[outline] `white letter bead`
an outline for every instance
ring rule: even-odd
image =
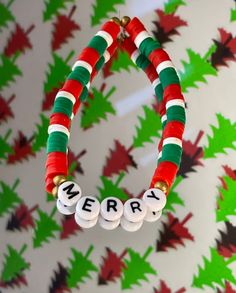
[[[146,191],[143,196],[143,200],[146,204],[149,209],[153,211],[159,211],[163,209],[166,204],[166,197],[165,193],[161,190],[156,188],[151,188]]]
[[[57,201],[57,208],[60,213],[65,215],[69,215],[74,214],[76,209],[76,205],[71,206],[67,206],[61,203],[61,202],[58,198]]]
[[[136,222],[132,222],[128,221],[125,217],[122,217],[120,223],[121,227],[125,230],[129,232],[134,232],[140,229],[143,223],[143,221]]]
[[[149,208],[147,212],[147,213],[144,219],[145,221],[150,222],[154,222],[158,220],[161,216],[162,214],[162,210],[158,211],[155,212],[150,210]]]
[[[79,217],[85,220],[92,220],[97,217],[98,217],[100,210],[100,204],[96,197],[90,196],[83,196],[78,202],[76,206],[76,212],[78,213]]]
[[[147,211],[147,207],[144,202],[144,201],[138,198],[134,198],[127,200],[124,205],[124,215],[127,220],[133,222],[139,222],[143,220],[145,216]]]
[[[82,194],[80,186],[76,183],[72,181],[66,181],[59,185],[58,190],[58,197],[62,204],[66,205],[67,206],[72,206],[77,203],[77,202],[80,198]]]
[[[96,225],[98,218],[99,217],[97,217],[92,220],[85,220],[80,217],[76,212],[75,215],[75,220],[78,225],[83,228],[88,229],[86,228],[91,228]]]
[[[123,204],[118,198],[112,197],[107,197],[109,198],[105,198],[101,203],[101,214],[103,218],[109,221],[114,221],[120,218],[122,218],[121,217],[123,213]]]
[[[120,223],[120,218],[114,221],[109,221],[105,219],[101,216],[99,216],[98,221],[100,226],[106,230],[112,230],[118,227]]]

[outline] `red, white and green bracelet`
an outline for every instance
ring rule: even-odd
[[[159,219],[166,202],[166,198],[178,170],[182,153],[182,138],[185,121],[185,105],[176,71],[167,53],[160,48],[160,44],[149,35],[141,22],[136,17],[130,21],[129,17],[124,17],[120,20],[115,17],[103,25],[100,31],[95,35],[86,48],[82,52],[75,63],[65,83],[56,96],[48,130],[49,135],[47,146],[46,177],[46,190],[57,198],[57,209],[64,214],[75,214],[75,220],[83,228],[93,227],[98,222],[104,229],[111,230],[121,225],[126,231],[136,231],[141,227],[144,221],[153,222]],[[123,204],[114,194],[100,202],[93,196],[83,196],[80,186],[76,183],[65,178],[68,174],[67,151],[71,120],[77,112],[82,101],[86,100],[90,83],[104,63],[108,61],[117,47],[117,39],[122,32],[123,47],[128,53],[133,61],[144,71],[151,82],[158,100],[163,129],[163,135],[158,147],[159,154],[157,166],[148,190],[144,194],[142,199],[136,198],[128,200]]]

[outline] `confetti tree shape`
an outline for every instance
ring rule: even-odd
[[[30,210],[27,205],[23,203],[21,203],[11,215],[10,218],[7,223],[6,229],[10,231],[14,231],[17,230],[21,231],[22,229],[27,230],[30,228],[34,228],[35,224],[34,225],[34,220],[32,216],[32,214],[38,207],[38,205],[33,206]]]
[[[182,60],[183,68],[184,66],[183,71],[180,71],[180,77],[182,90],[183,92],[187,92],[188,88],[198,88],[196,82],[200,82],[207,83],[205,76],[210,75],[216,76],[217,75],[217,71],[216,70],[207,60],[210,53],[208,51],[204,57],[202,57],[191,49],[187,49],[187,53],[189,58],[189,62],[183,61]],[[213,48],[210,48],[210,52],[212,52]],[[215,51],[215,46],[214,49]]]
[[[152,293],[172,293],[172,291],[163,280],[160,280],[160,289],[158,289],[154,288],[154,292]],[[180,288],[182,289],[178,289],[178,290],[174,292],[177,293],[181,293],[186,292],[186,289],[184,288]]]
[[[29,269],[30,265],[30,264],[26,262],[22,255],[25,251],[27,249],[27,245],[25,243],[20,250],[19,252],[10,245],[7,245],[8,253],[9,254],[5,255],[5,260],[1,276],[1,280],[4,282],[8,282],[15,279],[20,275],[27,269]]]
[[[212,137],[209,135],[207,135],[208,141],[208,146],[204,147],[204,158],[215,158],[217,153],[221,153],[226,154],[225,148],[236,150],[236,146],[234,144],[236,141],[236,123],[232,123],[229,119],[225,118],[222,114],[218,113],[216,115],[218,123],[218,129],[215,125],[210,125],[213,133]]]
[[[175,13],[178,7],[181,6],[186,5],[186,2],[182,0],[168,0],[168,1],[164,3],[164,10],[165,14],[170,14]]]
[[[8,155],[7,163],[10,164],[15,164],[23,161],[24,160],[29,160],[27,159],[31,156],[35,156],[35,155],[32,149],[32,142],[34,138],[34,136],[28,139],[21,131],[18,131],[18,138],[17,136],[14,140],[13,146],[12,144],[13,153]]]
[[[228,176],[224,176],[223,179],[226,185],[226,187],[221,187],[219,188],[220,196],[218,196],[217,201],[217,207],[218,207],[216,211],[216,219],[218,222],[221,221],[229,221],[229,216],[235,216],[236,210],[236,205],[231,203],[235,203],[236,185],[236,181]]]
[[[49,242],[49,238],[55,238],[55,232],[61,231],[61,227],[57,224],[53,217],[57,210],[55,206],[52,211],[50,215],[49,215],[40,209],[37,210],[39,218],[40,219],[36,220],[34,232],[33,243],[33,247],[36,248],[42,247],[43,242],[44,243],[48,243]]]
[[[42,114],[40,114],[41,124],[37,124],[36,127],[37,127],[37,131],[34,133],[34,137],[32,145],[32,151],[35,153],[46,147],[47,140],[48,138],[48,134],[49,118]]]
[[[231,9],[231,13],[230,18],[231,22],[236,21],[236,7]]]
[[[99,195],[98,200],[101,201],[106,198],[112,196],[119,198],[122,201],[127,201],[125,200],[129,199],[129,195],[125,192],[125,190],[119,187],[119,185],[125,175],[124,173],[121,173],[118,177],[115,183],[112,182],[112,180],[106,177],[102,176],[100,178],[102,182],[103,186],[104,187],[98,187]]]
[[[67,285],[67,279],[68,275],[67,268],[65,268],[59,261],[58,263],[58,269],[54,271],[54,277],[51,278],[50,286],[49,289],[49,293],[56,293],[70,292]]]
[[[12,110],[10,105],[15,98],[15,95],[13,95],[7,100],[5,100],[0,94],[0,126],[3,122],[7,122],[9,118],[14,118],[14,114]],[[2,147],[2,144],[1,145]]]
[[[3,27],[7,27],[9,21],[10,22],[15,20],[15,19],[10,10],[10,7],[14,0],[10,0],[7,5],[6,7],[1,1],[0,4],[0,16],[1,14],[0,21],[0,32]]]
[[[168,222],[166,223],[163,222],[163,231],[160,232],[160,239],[157,240],[156,245],[156,251],[158,252],[163,251],[161,252],[165,252],[170,248],[177,248],[177,245],[181,245],[183,246],[185,245],[184,240],[189,240],[194,241],[194,237],[190,234],[189,230],[185,227],[185,225],[193,215],[190,213],[184,218],[182,222],[180,222],[178,218],[175,217],[171,214],[169,213],[167,214],[168,218]]]
[[[0,181],[1,186],[0,199],[0,216],[1,218],[4,214],[9,212],[9,210],[13,209],[18,204],[22,201],[15,191],[20,181],[18,178],[13,185],[12,187],[8,186],[7,184],[2,181]]]
[[[209,59],[213,67],[217,69],[221,66],[228,66],[228,62],[231,61],[236,61],[236,37],[233,37],[231,33],[228,32],[222,28],[217,29],[219,30],[220,36],[219,40],[213,40],[215,47],[215,51],[211,54],[210,59]]]
[[[144,281],[148,282],[147,274],[148,275],[149,274],[153,275],[157,275],[156,271],[150,264],[146,259],[150,254],[153,250],[153,247],[150,246],[146,251],[143,256],[136,252],[132,249],[130,248],[129,247],[128,252],[130,259],[128,260],[126,259],[124,260],[125,264],[125,268],[123,268],[123,272],[121,282],[122,290],[126,289],[130,289],[135,285],[141,286],[140,281]]]
[[[102,91],[98,91],[94,86],[92,89],[92,95],[89,96],[84,107],[83,107],[81,119],[81,126],[84,130],[91,127],[95,124],[99,124],[102,120],[100,119],[107,120],[107,114],[109,113],[115,116],[116,112],[109,99],[115,91],[117,89],[114,87],[111,88],[105,96]]]
[[[231,282],[232,284],[236,285],[236,279],[233,274],[232,270],[227,266],[229,265],[236,260],[236,255],[229,259],[225,260],[222,256],[218,254],[217,250],[213,248],[210,248],[210,257],[209,261],[206,257],[203,257],[204,263],[204,267],[199,267],[198,275],[194,277],[192,285],[192,287],[203,288],[203,286],[207,286],[213,288],[217,284],[224,288],[224,282],[227,281]]]
[[[178,30],[180,27],[187,26],[187,22],[183,20],[178,16],[173,13],[167,14],[161,10],[157,8],[156,13],[158,17],[158,20],[153,21],[154,26],[155,24],[155,28],[152,32],[154,36],[160,43],[163,46],[165,43],[173,41],[172,37],[176,35],[180,35]]]
[[[68,64],[69,60],[73,57],[75,51],[71,51],[68,55],[66,59],[64,60],[58,55],[54,52],[52,56],[53,58],[53,62],[51,65],[49,62],[49,70],[47,74],[47,79],[45,83],[44,84],[44,92],[45,94],[44,99],[42,105],[42,109],[43,111],[51,109],[53,105],[55,97],[58,91],[65,81],[67,75],[71,72],[71,68]]]
[[[131,149],[133,148],[126,149],[124,145],[122,144],[117,140],[115,140],[115,146],[114,150],[110,149],[110,153],[106,160],[106,163],[103,169],[103,176],[110,177],[115,174],[117,175],[121,173],[122,172],[128,172],[128,167],[132,167],[137,168],[137,164],[135,162],[133,158],[130,154]]]
[[[226,229],[225,230],[227,231],[219,231],[221,240],[216,240],[217,244],[217,249],[219,254],[226,258],[229,258],[236,254],[236,226],[229,222],[226,222],[225,225]]]
[[[32,45],[30,41],[28,36],[35,26],[33,25],[31,25],[26,31],[19,25],[21,24],[16,23],[16,26],[14,32],[12,33],[4,50],[4,54],[8,57],[10,57],[16,54],[17,53],[26,53],[24,52],[28,49],[32,49]]]
[[[73,0],[59,0],[55,1],[53,0],[44,0],[45,8],[45,9],[43,12],[43,21],[45,22],[52,19],[55,16],[59,14],[60,10],[62,10],[66,8],[66,4],[68,3],[72,3],[75,1]]]
[[[14,151],[10,144],[7,142],[9,137],[11,134],[12,130],[10,128],[5,135],[4,137],[0,136],[0,146],[1,144],[0,153],[0,162],[1,160],[1,159],[6,160],[7,160],[9,154],[12,154]]]
[[[73,6],[68,16],[59,14],[56,19],[56,21],[53,25],[53,28],[51,46],[53,51],[60,49],[63,44],[67,43],[69,39],[74,37],[73,33],[78,30],[80,30],[80,27],[72,18],[76,8],[76,6]]]
[[[82,168],[80,160],[86,153],[87,151],[85,149],[80,152],[76,155],[74,153],[69,147],[68,150],[68,165],[71,166],[72,164],[72,163],[76,165],[74,167],[70,174],[74,177],[75,177],[76,173],[77,172],[81,174],[84,174],[83,168]]]
[[[111,65],[110,70],[115,73],[117,72],[121,72],[123,70],[130,72],[130,69],[133,68],[137,70],[138,70],[138,68],[130,58],[128,54],[125,50],[118,49],[118,51],[117,58],[112,59],[112,61]]]
[[[3,55],[0,55],[1,62],[0,67],[0,77],[1,75],[0,84],[0,90],[1,90],[6,87],[8,87],[11,82],[14,82],[16,77],[18,76],[22,76],[22,73],[18,67],[15,63],[16,60],[18,56],[18,54],[15,54],[13,58],[11,59],[6,56],[2,54]]]
[[[91,245],[88,249],[85,255],[73,248],[71,250],[73,255],[73,259],[69,259],[70,261],[70,268],[68,269],[67,284],[69,288],[76,288],[80,285],[78,284],[84,283],[86,278],[91,278],[91,272],[97,272],[98,268],[93,264],[89,258],[90,255],[93,250],[93,246]]]
[[[236,292],[234,288],[232,287],[230,283],[226,281],[225,284],[224,289],[223,287],[223,291],[221,291],[218,287],[217,289],[217,293],[235,293]]]
[[[123,268],[124,270],[125,266],[123,259],[127,252],[126,248],[119,257],[113,250],[107,247],[106,250],[106,256],[101,258],[104,260],[101,266],[98,278],[98,284],[101,285],[107,285],[109,281],[110,282],[114,282],[121,277],[122,270]]]
[[[119,4],[124,4],[125,2],[125,0],[113,0],[105,1],[105,2],[101,0],[96,0],[96,2],[97,3],[93,4],[93,13],[91,17],[91,25],[93,26],[97,25],[101,23],[103,19],[109,18],[109,13],[113,12],[112,13],[117,15],[117,12],[114,6],[118,5]]]
[[[138,128],[136,125],[136,134],[133,138],[133,146],[134,148],[143,147],[144,143],[153,143],[152,137],[153,138],[154,137],[160,138],[161,136],[161,131],[162,129],[161,122],[159,114],[156,113],[155,109],[145,106],[143,107],[144,113],[144,117],[137,116],[141,125]]]
[[[63,239],[67,239],[71,236],[76,235],[77,232],[81,232],[84,230],[75,222],[74,215],[63,216],[61,223],[62,229],[60,235],[60,239],[65,240]]]

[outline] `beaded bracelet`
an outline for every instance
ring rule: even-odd
[[[166,202],[166,198],[177,173],[180,163],[182,152],[182,138],[185,122],[185,107],[184,98],[182,94],[177,73],[167,53],[161,48],[159,43],[150,36],[138,18],[124,17],[120,20],[115,17],[103,25],[101,29],[92,39],[88,45],[82,52],[75,63],[65,83],[56,96],[48,130],[49,135],[47,146],[46,177],[46,190],[57,198],[57,208],[63,215],[75,214],[75,220],[82,228],[89,228],[95,226],[97,222],[105,229],[112,230],[120,225],[127,231],[136,231],[141,227],[144,221],[153,222],[159,219]],[[105,198],[101,203],[93,196],[83,196],[80,186],[76,183],[65,179],[68,173],[67,148],[71,121],[76,114],[82,101],[86,99],[90,84],[97,73],[116,51],[118,38],[122,40],[122,46],[128,53],[133,62],[144,71],[151,82],[158,100],[163,132],[158,148],[159,153],[157,165],[148,190],[143,195],[142,199],[136,198],[129,199],[123,204],[115,195]]]

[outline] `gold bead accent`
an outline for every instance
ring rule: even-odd
[[[117,17],[112,17],[111,20],[112,21],[119,25],[120,25],[120,19]]]
[[[125,28],[128,24],[130,21],[131,20],[129,16],[123,16],[120,22],[120,25]]]
[[[166,182],[160,181],[159,181],[155,183],[154,187],[159,189],[162,190],[166,195],[168,192],[169,188]]]
[[[53,183],[57,186],[58,186],[62,183],[66,181],[66,177],[63,175],[58,175],[53,178]]]
[[[55,186],[52,190],[52,195],[55,197],[57,197],[58,187],[59,186]]]

